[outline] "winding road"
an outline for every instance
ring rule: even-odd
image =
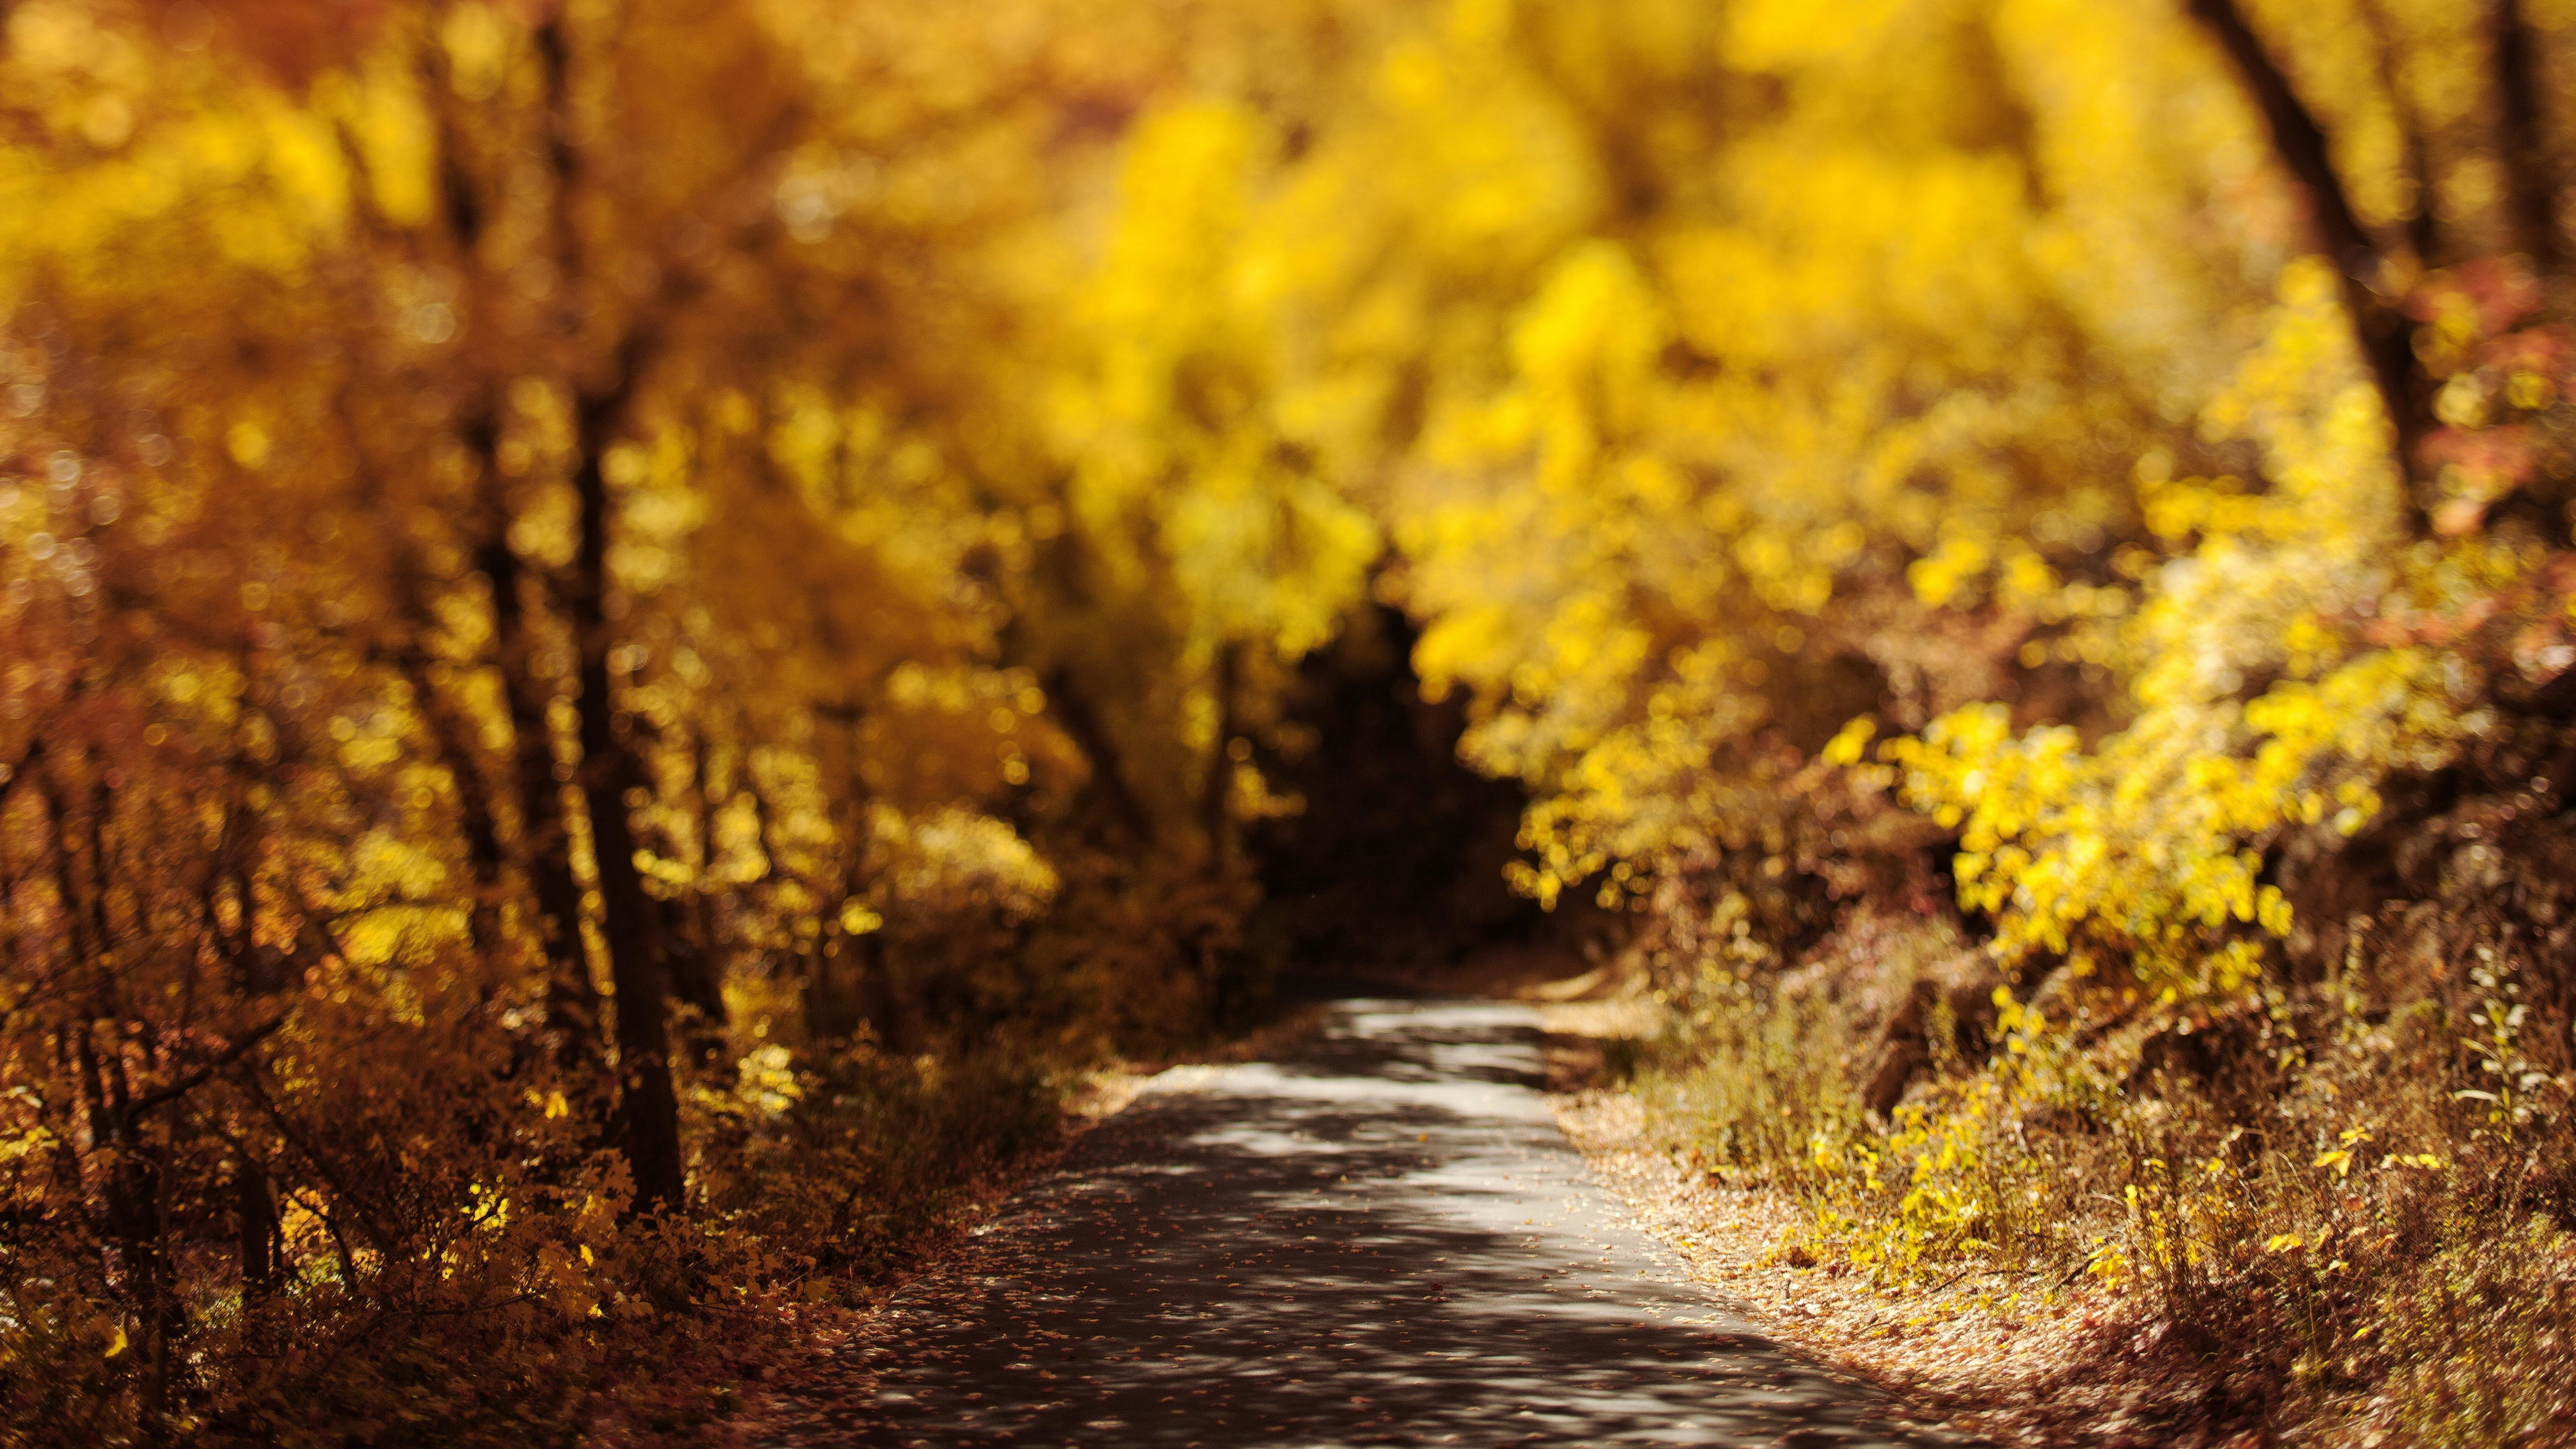
[[[1312,1446],[1521,1444],[1835,1446],[1955,1444],[1937,1430],[1911,1427],[1881,1394],[1788,1353],[1664,1263],[1598,1187],[1554,1123],[1542,1086],[1541,1030],[1531,1008],[1486,1000],[1357,1000],[1333,1004],[1319,1027],[1270,1062],[1171,1069],[978,1231],[967,1251],[907,1284],[828,1372],[802,1389],[781,1445]]]

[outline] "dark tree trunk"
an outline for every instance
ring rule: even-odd
[[[666,902],[666,938],[676,945],[672,955],[673,990],[680,1002],[696,1010],[686,1045],[699,1068],[713,1066],[722,1054],[726,1010],[722,992],[721,913],[707,874],[714,862],[715,813],[706,740],[701,732],[693,742],[692,784],[698,809],[699,877],[686,902]]]
[[[1235,762],[1230,751],[1238,724],[1235,707],[1238,684],[1240,644],[1230,641],[1218,645],[1213,663],[1211,687],[1216,697],[1216,728],[1202,789],[1202,827],[1208,842],[1210,875],[1222,878],[1230,863],[1233,831],[1232,792]]]
[[[588,808],[602,901],[602,923],[614,992],[621,1144],[635,1178],[638,1210],[675,1210],[683,1203],[684,1184],[669,1047],[668,977],[662,928],[664,908],[644,887],[630,802],[649,795],[651,782],[615,703],[612,681],[613,632],[607,616],[608,562],[613,509],[602,465],[609,432],[634,380],[630,371],[616,379],[611,395],[584,402],[580,427],[581,457],[574,476],[580,519],[579,542],[567,599],[578,659],[579,776]]]
[[[245,1298],[254,1300],[271,1296],[278,1285],[281,1264],[280,1243],[282,1230],[271,1185],[263,1166],[245,1154],[236,1161],[234,1180],[237,1238],[237,1260]]]
[[[2429,430],[2426,387],[2412,349],[2413,327],[2397,299],[2379,290],[2388,284],[2383,251],[2361,223],[2333,163],[2324,132],[2246,22],[2234,0],[2189,0],[2189,8],[2234,64],[2265,121],[2281,163],[2307,196],[2317,244],[2339,273],[2341,296],[2359,349],[2396,432],[2399,468],[2406,483],[2405,511],[2416,535],[2431,531],[2411,476],[2416,448]]]
[[[2518,231],[2517,242],[2544,276],[2554,270],[2564,258],[2560,237],[2559,184],[2547,147],[2540,58],[2537,43],[2523,15],[2521,0],[2493,0],[2493,59],[2502,131],[2501,150],[2510,189],[2509,202]]]
[[[1131,844],[1141,849],[1151,848],[1156,835],[1151,817],[1127,781],[1115,740],[1068,667],[1059,667],[1045,680],[1045,690],[1059,722],[1083,753],[1092,770],[1086,789],[1103,802],[1114,825],[1127,833]]]
[[[525,571],[507,538],[508,511],[498,496],[502,484],[495,462],[486,457],[487,481],[494,495],[487,503],[484,536],[476,560],[491,589],[497,659],[512,732],[511,774],[519,817],[519,855],[533,898],[536,931],[547,969],[546,1009],[552,1048],[560,1065],[579,1074],[595,1070],[599,1054],[598,1004],[581,932],[583,891],[574,869],[549,716],[554,682],[540,675],[523,588]]]
[[[883,929],[858,936],[850,945],[858,966],[859,988],[866,1003],[866,1017],[883,1046],[898,1053],[908,1052],[912,1044],[910,1020],[893,967]]]
[[[439,764],[449,773],[457,795],[459,828],[475,893],[468,921],[468,937],[477,956],[487,961],[502,950],[501,902],[507,888],[504,878],[505,856],[482,769],[475,756],[471,726],[430,677],[417,654],[405,654],[399,665],[412,689]],[[426,633],[426,599],[413,598],[415,629]]]

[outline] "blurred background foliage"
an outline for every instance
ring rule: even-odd
[[[2239,1418],[2304,1414],[2427,1369],[2427,1334],[2361,1341],[2369,1294],[2285,1254],[2327,1233],[2412,1304],[2462,1261],[2550,1262],[2571,1203],[2565,799],[2576,770],[2566,186],[2576,11],[2562,0],[1873,0],[1826,15],[1782,0],[996,0],[970,9],[794,0],[362,0],[307,8],[155,0],[12,0],[0,9],[0,1390],[7,1433],[47,1442],[570,1440],[621,1385],[702,1383],[740,1320],[856,1290],[1035,1142],[1079,1071],[1252,1020],[1279,968],[1392,949],[1429,960],[1529,924],[1494,887],[1608,916],[1677,1022],[1655,1080],[1674,1141],[1816,1203],[1815,1250],[1881,1274],[2060,1259],[2180,1321],[2302,1324],[2223,1363]],[[2458,1434],[2551,1421],[2510,1374],[2442,1397]],[[632,1433],[694,1433],[725,1404],[679,1391],[620,1399]]]

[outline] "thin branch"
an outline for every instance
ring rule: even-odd
[[[0,767],[0,805],[4,805],[12,789],[24,780],[33,769],[42,762],[46,746],[45,727],[41,722],[31,734],[26,751],[19,760],[12,765]]]
[[[129,1114],[141,1114],[187,1094],[216,1074],[226,1069],[283,1026],[288,1014],[282,1013],[254,1029],[181,1079],[141,1095],[132,1104]]]

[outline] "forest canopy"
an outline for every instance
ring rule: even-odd
[[[1885,1275],[2022,1252],[2209,1309],[2366,1293],[2225,1276],[2226,1243],[2321,1241],[2401,1199],[2449,1204],[2374,1264],[2424,1262],[2575,1202],[2561,804],[2576,773],[2569,161],[2576,8],[2562,0],[1766,0],[993,0],[971,7],[791,0],[382,0],[309,7],[157,0],[0,3],[0,1420],[32,1442],[325,1442],[405,1406],[377,1442],[515,1442],[594,1421],[611,1386],[672,1375],[722,1312],[845,1293],[1031,1141],[1082,1070],[1245,1024],[1307,940],[1273,866],[1342,749],[1318,680],[1408,646],[1412,710],[1521,801],[1509,884],[1543,906],[1604,912],[1680,1021],[1670,1119],[1715,1165],[1793,1183],[1817,1206],[1817,1249]],[[2344,1180],[2364,1139],[2386,1203],[2258,1189],[2265,1172]],[[2419,1096],[2358,1110],[2335,1086],[2425,1062]],[[1750,1043],[1794,1019],[1821,1033],[1776,1074]],[[2052,1111],[2089,1124],[2062,1153],[2022,1128]]]

